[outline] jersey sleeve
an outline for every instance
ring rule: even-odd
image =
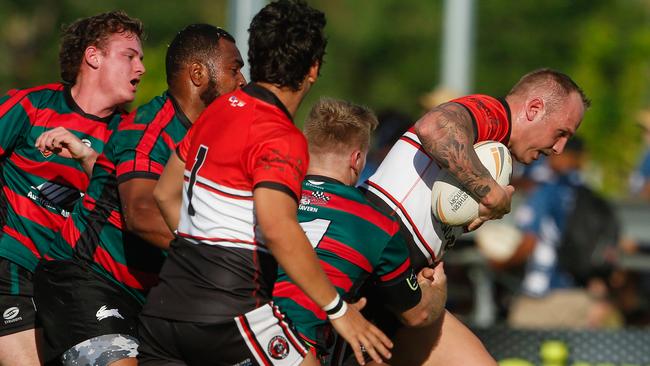
[[[291,196],[297,202],[300,196],[302,180],[304,179],[309,160],[306,140],[300,131],[277,130],[272,134],[265,137],[252,147],[245,157],[245,164],[251,177],[254,189],[260,187],[270,188],[284,192]]]
[[[503,100],[498,99],[485,95],[470,95],[450,101],[462,105],[468,112],[472,118],[475,134],[475,139],[474,143],[490,140],[496,141],[506,144],[510,136],[511,124],[510,110],[507,103]]]
[[[134,178],[157,179],[159,178],[170,155],[174,145],[170,138],[165,138],[165,134],[164,127],[167,125],[161,121],[155,121],[148,124],[134,124],[130,122],[134,119],[131,114],[121,127],[115,134],[115,155],[116,173],[119,184]],[[129,126],[141,126],[133,129]]]
[[[398,232],[390,239],[383,252],[379,263],[375,270],[375,274],[377,278],[376,284],[385,301],[385,305],[392,311],[398,314],[403,312],[413,307],[418,304],[421,298],[421,293],[414,270],[410,262],[408,248],[401,234]]]
[[[30,119],[27,111],[24,105],[30,103],[29,99],[25,92],[12,90],[0,99],[0,156],[4,156],[6,152],[12,150],[17,144],[19,140],[25,136],[31,125]]]

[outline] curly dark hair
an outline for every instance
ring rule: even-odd
[[[249,30],[249,49],[248,54],[250,69],[250,77],[252,82],[266,82],[283,87],[288,87],[295,91],[299,89],[302,82],[313,64],[317,62],[322,67],[327,41],[323,31],[326,22],[325,15],[321,12],[308,6],[303,0],[279,0],[266,6],[253,18]]]
[[[113,11],[86,18],[78,19],[71,24],[63,27],[63,32],[59,55],[60,70],[62,81],[73,85],[76,81],[83,55],[87,47],[94,45],[99,48],[103,48],[107,40],[112,34],[119,33],[130,33],[142,39],[143,33],[143,23],[138,19],[129,17],[124,11]]]
[[[174,79],[181,68],[188,63],[197,60],[205,64],[209,63],[210,58],[214,56],[219,47],[219,39],[224,38],[235,43],[234,37],[222,28],[207,24],[191,24],[186,27],[177,34],[172,41],[167,50],[166,59],[166,72],[168,85]]]

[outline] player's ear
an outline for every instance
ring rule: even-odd
[[[310,68],[308,74],[308,80],[311,84],[315,83],[318,78],[319,73],[320,65],[318,62],[314,62],[314,63]]]
[[[84,54],[84,62],[90,67],[94,69],[98,68],[100,64],[100,59],[99,61],[101,50],[95,46],[90,46],[85,49]]]
[[[537,118],[542,116],[544,111],[545,105],[543,98],[539,97],[532,97],[527,100],[525,105],[526,111],[526,116],[528,121],[533,121]]]
[[[365,157],[364,153],[360,150],[354,150],[350,155],[350,168],[356,173],[357,177],[359,176],[365,165]]]
[[[189,65],[188,69],[189,77],[195,87],[201,86],[204,82],[204,78],[207,77],[207,71],[204,65],[198,62],[194,62]]]

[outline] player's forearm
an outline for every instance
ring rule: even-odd
[[[463,107],[454,103],[448,103],[432,110],[416,122],[415,130],[426,152],[442,167],[447,169],[453,175],[479,200],[490,200],[489,194],[497,184],[480,161],[474,150],[473,145],[475,135],[472,125],[471,118]]]
[[[445,312],[446,295],[446,291],[440,288],[423,285],[421,288],[421,300],[417,305],[401,314],[402,321],[408,326],[413,327],[423,327],[431,324],[441,316]]]
[[[267,241],[267,245],[271,250],[278,263],[285,271],[294,283],[321,308],[330,303],[336,297],[336,291],[325,274],[322,268],[315,252],[298,223],[295,221],[281,220],[275,225],[274,233],[268,236],[266,231],[265,236]]]
[[[180,213],[182,202],[182,197],[162,196],[156,196],[155,191],[154,192],[154,196],[159,209],[160,210],[160,214],[163,220],[162,224],[168,229],[173,232],[177,230],[180,217]]]
[[[155,246],[162,249],[168,249],[169,244],[174,237],[173,234],[167,226],[157,207],[153,204],[154,207],[145,207],[135,208],[129,215],[125,215],[125,222],[128,230]]]
[[[94,165],[99,155],[99,153],[92,149],[91,148],[89,154],[85,157],[81,159],[78,160],[82,167],[84,171],[89,177],[92,176],[92,173]]]

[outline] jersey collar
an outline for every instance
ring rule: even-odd
[[[284,112],[288,119],[293,123],[293,119],[291,115],[283,103],[279,99],[276,95],[267,89],[253,82],[252,82],[243,87],[243,91],[247,94],[255,98],[263,101],[277,107]]]
[[[79,114],[85,118],[93,120],[107,123],[111,121],[117,112],[118,114],[117,108],[112,114],[102,118],[98,116],[84,112],[74,99],[71,94],[71,89],[72,85],[68,84],[64,84],[64,88],[63,92],[65,101],[69,108],[76,113]]]
[[[173,96],[168,90],[166,93],[168,96],[170,100],[175,111],[176,116],[182,124],[182,125],[188,129],[192,126],[192,123],[187,116],[186,116],[181,107]]]
[[[505,141],[507,142],[509,141],[512,129],[511,111],[509,105],[506,100],[505,98],[501,97],[497,98],[496,98],[502,105],[506,111],[507,115],[508,127],[508,129]]]
[[[344,183],[336,179],[330,177],[319,175],[311,175],[309,174],[305,176],[305,180],[309,180],[318,181],[335,184],[345,185]]]

